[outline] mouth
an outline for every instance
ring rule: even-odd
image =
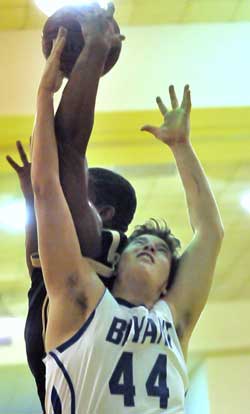
[[[152,263],[154,263],[154,259],[153,256],[146,252],[142,252],[140,253],[135,257],[140,257],[145,256],[143,257],[148,257]]]

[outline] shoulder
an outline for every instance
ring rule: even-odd
[[[114,297],[106,287],[105,292],[96,309],[96,316],[102,320],[106,319],[112,322],[118,326],[123,326],[123,322],[124,324],[126,320],[129,324],[133,318],[133,317],[138,316],[139,318],[148,317],[150,312],[146,307],[142,305],[140,306],[136,306],[126,301],[126,300]]]
[[[123,307],[119,300],[114,297],[110,292],[109,289],[106,288],[102,297],[96,307],[95,311],[100,314],[101,318],[105,313],[112,314],[121,314],[123,311]]]
[[[168,321],[173,325],[175,326],[175,322],[174,311],[171,305],[172,304],[169,304],[167,300],[163,299],[159,299],[155,304],[152,309],[155,313],[163,319],[167,320]]]

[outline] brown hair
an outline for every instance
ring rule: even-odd
[[[179,252],[181,245],[180,241],[173,235],[165,220],[157,220],[151,217],[147,222],[141,225],[136,226],[134,230],[128,239],[128,243],[127,245],[131,243],[134,239],[142,235],[148,234],[156,236],[163,240],[168,246],[171,253],[171,264],[170,271],[167,288],[169,289],[173,284],[180,257]]]

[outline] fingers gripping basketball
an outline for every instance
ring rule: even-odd
[[[72,6],[67,6],[56,11],[53,15],[49,17],[44,26],[42,36],[42,48],[45,58],[47,59],[51,52],[54,40],[57,36],[58,31],[60,27],[65,27],[67,30],[67,39],[61,58],[61,64],[60,69],[66,77],[69,77],[73,67],[81,51],[85,44],[84,35],[83,37],[81,26],[79,22],[79,14],[83,15],[89,12],[87,8]],[[116,41],[110,49],[103,71],[103,75],[107,73],[115,64],[119,57],[121,49],[121,42]],[[109,19],[109,23],[112,27],[114,34],[119,35],[120,31],[118,24],[114,19],[112,10],[107,10],[107,18]]]

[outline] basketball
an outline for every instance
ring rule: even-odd
[[[58,10],[48,18],[43,28],[42,37],[42,48],[45,58],[47,59],[51,52],[53,44],[53,40],[56,38],[59,27],[62,26],[68,30],[66,43],[61,58],[61,69],[65,76],[69,77],[73,67],[84,45],[84,40],[79,22],[77,20],[77,15],[79,14],[80,8],[76,6],[67,6]],[[107,73],[115,64],[120,56],[121,46],[117,47],[114,47],[110,49],[103,71],[103,75]],[[116,21],[112,17],[111,21],[114,33],[120,33],[119,27]],[[84,14],[84,13],[81,8],[81,13]]]

